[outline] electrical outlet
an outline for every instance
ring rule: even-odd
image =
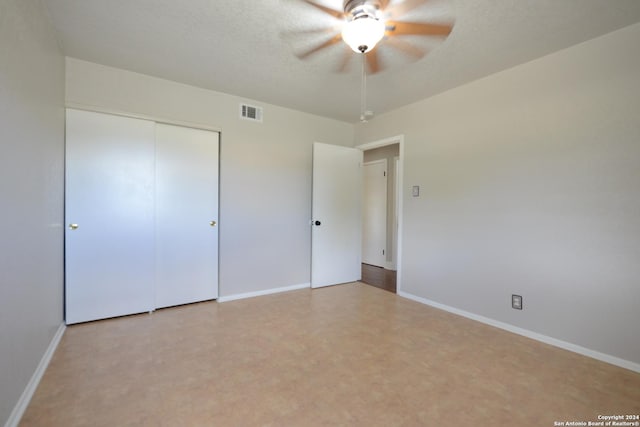
[[[513,309],[522,310],[523,308],[523,297],[520,295],[518,295],[512,294],[512,307]]]

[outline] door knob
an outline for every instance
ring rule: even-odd
[[[316,220],[314,223],[315,226],[319,226],[321,225],[321,221]]]
[[[69,225],[69,229],[74,230],[78,228],[78,224],[72,223],[70,224]]]
[[[211,227],[215,227],[217,224],[217,222],[212,220],[213,221],[209,221],[211,222],[209,223]]]

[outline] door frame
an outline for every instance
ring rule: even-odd
[[[392,236],[392,258],[391,269],[397,272],[398,266],[398,242],[399,232],[398,228],[399,216],[399,202],[402,189],[399,184],[400,180],[400,161],[399,156],[395,156],[394,159],[394,208],[394,216],[392,220],[393,225]]]
[[[398,208],[396,213],[398,218],[397,237],[397,254],[395,262],[396,264],[396,293],[399,294],[402,292],[402,248],[403,212],[404,186],[403,182],[404,158],[404,133],[396,136],[370,142],[355,146],[355,148],[365,151],[394,144],[399,144],[399,156],[398,180],[396,184],[401,191],[396,192],[396,196]]]

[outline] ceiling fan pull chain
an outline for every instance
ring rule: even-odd
[[[362,122],[366,122],[366,66],[365,61],[366,63],[365,53],[362,53],[361,56],[362,59],[361,64],[361,114],[360,119]]]

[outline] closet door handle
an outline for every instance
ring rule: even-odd
[[[74,230],[76,230],[78,228],[78,224],[74,223],[70,223],[69,225],[69,229]]]
[[[213,220],[212,221],[211,220],[209,224],[211,227],[215,227],[217,224],[217,222]]]

